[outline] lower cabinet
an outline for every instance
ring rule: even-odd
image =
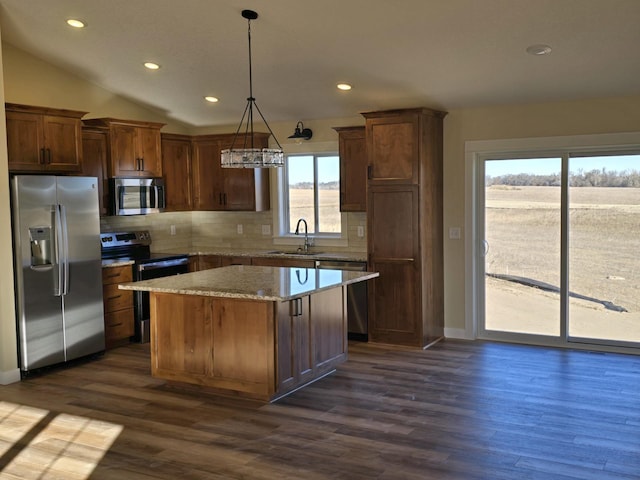
[[[153,376],[207,387],[223,392],[271,401],[331,372],[347,358],[347,329],[343,286],[283,302],[265,301],[176,294],[150,293],[151,321],[151,367]]]
[[[253,257],[251,260],[251,264],[257,266],[289,267],[308,268],[315,268],[315,260],[309,260],[294,258],[265,257],[264,257]]]
[[[129,342],[130,337],[134,335],[134,321],[133,292],[125,290],[118,289],[118,284],[132,281],[132,270],[130,265],[124,266],[103,268],[102,273],[104,311],[105,333],[105,340],[106,348],[112,348]]]

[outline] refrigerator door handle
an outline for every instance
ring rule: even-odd
[[[60,215],[59,205],[52,205],[52,223],[54,231],[54,247],[53,262],[55,266],[55,272],[53,282],[53,296],[62,296],[63,275],[62,268],[62,257],[61,253],[62,249],[62,227]]]
[[[55,242],[55,263],[57,270],[57,278],[54,277],[54,296],[65,296],[68,292],[68,280],[69,276],[68,255],[68,234],[66,222],[66,210],[64,206],[57,204],[54,208]]]
[[[62,295],[67,295],[69,292],[69,259],[68,236],[68,231],[66,211],[66,207],[63,205],[58,205],[61,220],[62,232]]]

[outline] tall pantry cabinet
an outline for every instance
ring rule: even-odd
[[[370,270],[381,274],[369,284],[369,342],[425,347],[444,336],[443,235],[443,188],[442,184],[443,158],[443,118],[447,113],[423,108],[362,113],[366,120],[366,133],[368,164],[367,196],[368,260]]]

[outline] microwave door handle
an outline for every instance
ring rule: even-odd
[[[118,201],[117,210],[120,211],[124,209],[124,205],[125,187],[121,185],[120,185],[116,188],[118,188],[117,195]]]
[[[153,204],[152,206],[156,208],[161,208],[160,201],[160,188],[159,186],[154,184],[153,189],[154,193]]]

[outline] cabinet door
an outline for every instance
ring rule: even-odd
[[[347,342],[346,288],[338,287],[312,294],[310,298],[310,312],[312,327],[313,368],[316,375],[320,372],[334,366],[337,362],[346,357],[347,351]]]
[[[419,184],[419,176],[420,120],[418,115],[412,114],[400,114],[366,119],[367,152],[369,165],[369,183]]]
[[[224,209],[235,211],[250,211],[255,209],[255,190],[254,169],[221,169],[224,177],[223,196]]]
[[[191,163],[191,143],[188,137],[175,137],[168,135],[163,135],[161,144],[162,160],[162,169],[165,181],[166,199],[166,211],[191,211],[193,206],[192,200]]]
[[[193,171],[193,185],[194,191],[193,206],[195,210],[218,210],[222,209],[223,202],[222,169],[220,165],[220,143],[216,140],[197,140],[194,142]]]
[[[278,391],[283,392],[293,389],[312,378],[314,374],[314,356],[312,347],[313,343],[310,318],[310,307],[309,296],[285,302],[279,302],[277,306],[277,347],[278,351],[276,357],[278,361],[277,369]]]
[[[418,186],[375,186],[369,188],[368,199],[368,236],[369,270],[379,272],[381,276],[369,282],[368,296],[369,300],[369,339],[374,342],[408,345],[419,345],[421,340],[421,303],[419,242],[420,228],[418,220],[419,204]]]
[[[40,171],[43,167],[44,163],[44,137],[42,120],[41,116],[26,113],[7,111],[6,117],[8,160],[9,170],[24,171]]]
[[[198,260],[198,270],[205,270],[213,268],[217,268],[222,266],[221,257],[217,255],[199,255]]]
[[[46,157],[45,161],[47,168],[53,170],[61,172],[81,172],[82,168],[81,131],[81,120],[72,118],[52,116],[44,115],[43,120],[44,141],[46,148]]]
[[[132,177],[139,176],[140,161],[136,149],[136,128],[132,126],[120,125],[115,125],[111,127],[110,135],[111,155],[110,161],[111,163],[111,176],[118,177]]]
[[[162,177],[161,140],[160,131],[154,128],[138,127],[135,131],[135,140],[136,156],[140,159],[139,174],[146,177]]]
[[[366,197],[367,169],[368,161],[366,151],[365,126],[360,127],[343,127],[335,129],[339,134],[340,178],[340,211],[366,211]]]
[[[83,166],[83,174],[87,176],[94,176],[98,179],[99,207],[100,216],[108,215],[109,202],[108,191],[107,154],[107,135],[106,131],[83,129],[82,134]]]

